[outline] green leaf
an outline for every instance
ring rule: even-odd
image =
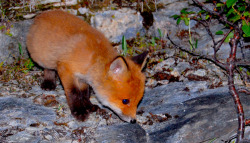
[[[195,46],[196,49],[198,46],[198,39],[196,39]]]
[[[215,33],[217,35],[223,35],[224,34],[223,31],[220,30]]]
[[[228,8],[235,4],[237,1],[238,0],[227,0],[226,3],[226,4]]]
[[[250,13],[247,11],[242,14],[247,17],[248,16],[250,16]]]
[[[250,71],[247,71],[247,75],[250,76]]]
[[[244,33],[246,36],[244,37],[250,37],[250,24],[246,25],[248,24],[244,21],[241,23],[243,24],[242,29]]]
[[[240,10],[241,12],[246,10],[246,7],[244,6],[242,6],[238,8],[239,12]]]
[[[180,14],[188,14],[187,10],[186,12],[187,8],[183,8],[180,12],[182,13]]]
[[[161,40],[163,36],[161,31],[158,27],[158,32],[159,34]]]
[[[225,5],[222,3],[218,3],[217,2],[216,7],[221,7]]]
[[[193,47],[191,40],[188,41],[190,45],[190,50],[192,51],[193,50],[192,46]]]
[[[178,18],[177,20],[177,24],[178,26],[181,20],[181,18]]]
[[[188,11],[190,12],[187,12],[187,14],[194,14],[196,12],[192,11]]]
[[[161,40],[157,37],[154,37],[155,40]]]
[[[175,20],[181,16],[179,15],[173,15],[170,17],[175,19]]]
[[[151,40],[153,46],[155,46],[156,45],[155,40],[155,38],[153,36]]]
[[[125,56],[127,52],[127,43],[124,35],[122,38],[122,45],[123,55]]]
[[[186,26],[190,25],[189,24],[189,21],[187,17],[186,17],[182,20],[184,20]]]
[[[206,15],[205,19],[208,20],[206,19],[210,18],[210,15]]]
[[[235,16],[229,19],[229,21],[235,22],[239,20],[241,18],[240,15],[235,15]]]
[[[19,43],[18,42],[19,53],[22,57],[23,56],[22,45]]]
[[[158,63],[159,62],[161,62],[165,60],[163,59],[159,59]]]
[[[233,8],[231,8],[226,15],[226,17],[230,16],[232,14],[236,14]]]
[[[205,10],[201,10],[197,13],[200,14],[202,14],[206,12]]]
[[[233,31],[229,33],[225,40],[225,42],[229,43],[227,42],[229,42],[231,38],[233,38],[234,35],[234,31]]]

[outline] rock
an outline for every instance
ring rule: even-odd
[[[110,126],[99,127],[96,131],[94,136],[96,141],[101,143],[102,142],[112,142],[137,143],[145,143],[147,142],[145,130],[141,128],[138,124],[131,124],[127,123],[127,124],[116,125]]]
[[[149,78],[145,85],[148,87],[155,87],[157,85],[157,81],[154,79],[150,78],[150,80]]]
[[[201,76],[202,77],[207,75],[207,73],[205,69],[199,69],[194,72],[193,73],[194,75]]]
[[[164,67],[164,69],[167,69],[174,65],[175,63],[175,59],[173,58],[169,58],[159,63],[155,66],[154,67],[154,71],[157,72],[162,72]]]
[[[191,68],[190,64],[187,62],[179,62],[177,66],[175,67],[173,67],[173,71],[171,71],[171,74],[175,76],[176,77],[180,76],[182,73],[184,71]]]
[[[37,14],[26,14],[28,15],[23,15],[23,18],[28,19],[34,18],[36,15]]]
[[[76,0],[67,0],[63,2],[61,2],[61,1],[57,3],[55,3],[52,5],[56,7],[65,6],[72,6],[77,4],[79,2]]]
[[[10,28],[10,32],[12,35],[13,36],[9,36],[1,32],[0,33],[0,62],[3,62],[3,60],[5,64],[9,64],[11,63],[19,57],[21,56],[19,51],[19,47],[21,47],[23,52],[23,57],[28,57],[28,53],[26,49],[26,35],[29,29],[29,27],[32,23],[32,20],[24,20],[26,21],[17,22],[12,24],[13,26],[14,27]]]
[[[137,124],[124,123],[108,110],[103,109],[97,113],[92,113],[86,121],[82,122],[76,120],[72,117],[67,105],[66,99],[61,86],[58,86],[55,91],[45,91],[39,90],[39,87],[35,87],[25,94],[33,94],[22,99],[22,96],[15,95],[22,90],[17,88],[14,81],[9,83],[14,87],[5,88],[6,84],[1,84],[1,91],[6,91],[1,94],[8,97],[0,97],[0,134],[0,142],[29,142],[33,143],[40,142],[92,142],[141,142],[145,143],[162,142],[200,142],[211,139],[216,138],[216,141],[225,140],[235,135],[237,127],[237,120],[233,101],[228,91],[228,87],[224,87],[213,89],[207,89],[207,82],[203,81],[183,82],[176,82],[161,86],[152,89],[146,88],[144,96],[138,108],[137,119]],[[32,103],[35,98],[41,98],[53,95],[58,102],[60,106],[46,107]],[[245,115],[247,118],[250,114],[250,110],[249,96],[241,95],[241,101],[245,110]],[[246,128],[245,138],[250,138],[250,129]],[[18,91],[16,92],[10,92],[14,88]],[[91,102],[95,100],[91,97]],[[9,91],[9,94],[5,94]]]
[[[84,14],[89,12],[89,9],[88,9],[84,7],[85,8],[82,7],[78,9],[78,10],[80,14]]]
[[[143,27],[142,24],[142,18],[139,13],[138,13],[134,10],[132,10],[127,8],[123,8],[116,11],[114,10],[110,10],[102,12],[99,12],[95,13],[95,16],[91,17],[91,25],[99,30],[104,33],[104,34],[110,41],[115,42],[119,42],[122,40],[122,36],[124,35],[126,39],[134,38],[138,32],[140,32]]]
[[[215,89],[210,89],[202,88],[204,82],[193,82],[193,85],[189,83],[172,83],[151,89],[148,89],[138,109],[139,111],[143,111],[142,117],[143,115],[154,121],[156,116],[157,117],[165,115],[166,120],[161,120],[146,127],[144,127],[149,137],[148,142],[167,142],[165,143],[182,142],[186,143],[195,142],[202,142],[211,140],[215,138],[215,142],[228,139],[236,134],[237,124],[237,115],[234,107],[234,103],[230,94],[229,95],[228,87],[224,87]],[[249,104],[250,97],[243,94],[239,95],[245,111],[245,117],[250,116],[250,102]],[[202,90],[192,90],[192,87],[196,87],[196,85],[201,85]],[[245,137],[246,139],[250,137],[250,132],[246,130]]]
[[[157,12],[153,12],[154,18],[154,23],[152,27],[150,27],[149,32],[148,30],[149,34],[150,35],[159,37],[158,29],[159,29],[164,33],[163,38],[166,39],[166,35],[167,33],[175,35],[179,28],[176,24],[176,22],[171,16],[176,14],[180,14],[180,10],[189,6],[187,1],[178,1],[180,2],[175,2],[167,4],[164,9],[158,10]]]
[[[7,139],[7,142],[12,142],[25,143],[29,143],[27,142],[32,143],[37,143],[41,141],[41,138],[39,137],[33,136],[29,134],[26,133],[28,132],[22,131],[20,132],[18,132],[18,133],[11,136],[9,136],[11,137]]]
[[[38,1],[42,4],[54,3],[57,2],[61,2],[61,0],[40,0]]]
[[[36,122],[42,122],[48,124],[52,124],[52,121],[55,120],[55,116],[56,118],[54,111],[50,109],[43,106],[38,105],[34,104],[30,101],[26,99],[22,99],[9,97],[0,97],[0,114],[3,115],[3,113],[5,117],[0,119],[2,123],[11,121],[11,119],[20,118],[27,124],[25,125],[29,125],[29,123],[33,123],[35,119]],[[19,124],[19,126],[24,126],[24,124]]]
[[[10,97],[0,97],[0,116],[1,114],[0,123],[1,121],[0,129],[3,133],[2,135],[1,133],[0,141],[13,142],[18,142],[22,143],[29,142],[37,142],[41,139],[40,138],[39,136],[35,136],[28,133],[27,132],[26,128],[32,126],[37,126],[40,124],[48,125],[49,126],[53,125],[53,121],[56,119],[56,115],[54,111],[43,106],[33,104],[32,102],[26,99],[22,99]]]

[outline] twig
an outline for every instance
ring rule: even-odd
[[[225,36],[220,40],[220,44],[216,47],[215,48],[216,53],[220,48],[221,46],[224,42],[227,36],[228,36],[231,31],[230,29],[226,34],[227,35],[223,35]]]
[[[239,96],[235,88],[234,81],[234,73],[236,57],[237,45],[239,41],[239,34],[238,30],[235,30],[234,36],[231,40],[230,42],[231,50],[230,56],[227,60],[229,64],[227,71],[228,71],[228,79],[229,89],[232,96],[234,100],[235,105],[237,110],[238,120],[238,129],[236,143],[239,143],[242,139],[243,141],[244,135],[245,126],[244,113],[243,108],[241,103],[240,100]]]
[[[242,93],[246,93],[246,94],[250,95],[250,91],[246,89],[242,88],[238,89],[238,92]]]
[[[179,46],[172,41],[168,34],[167,33],[167,37],[174,46],[179,49],[193,56],[197,57],[201,59],[205,59],[210,61],[212,62],[221,68],[226,71],[227,70],[226,66],[227,67],[226,65],[222,63],[217,60],[215,60],[212,56],[204,55],[197,54],[184,48]]]

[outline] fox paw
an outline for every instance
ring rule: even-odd
[[[80,112],[82,113],[78,112],[72,112],[72,115],[78,120],[83,121],[87,119],[89,115],[89,112]]]
[[[83,110],[83,108],[79,109],[75,109],[72,111],[71,112],[74,117],[79,120],[82,121],[86,120],[91,112],[96,112],[99,108],[100,110],[100,107],[96,105],[92,105],[92,106],[85,107]]]
[[[41,88],[44,90],[48,91],[53,90],[55,90],[56,86],[55,82],[54,82],[50,80],[44,80],[42,84],[41,83]]]

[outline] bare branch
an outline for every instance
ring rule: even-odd
[[[246,89],[242,88],[238,89],[238,92],[242,93],[246,93],[246,94],[250,95],[250,91]]]
[[[237,45],[239,41],[240,38],[238,30],[235,30],[234,35],[230,42],[231,50],[230,56],[227,60],[228,64],[229,62],[228,71],[228,75],[229,73],[228,79],[228,83],[230,92],[234,100],[235,105],[237,110],[238,120],[238,129],[236,143],[238,143],[243,140],[244,136],[245,127],[243,106],[242,105],[238,94],[235,88],[234,81],[234,73],[236,57]]]
[[[228,36],[231,31],[230,29],[226,34],[227,35],[223,35],[225,36],[220,40],[220,44],[216,47],[215,48],[216,53],[220,48],[221,46],[224,42],[227,36]]]
[[[211,56],[205,55],[201,55],[193,52],[184,48],[179,46],[172,41],[168,34],[167,33],[167,37],[174,46],[179,49],[193,56],[197,57],[201,59],[205,59],[210,61],[212,62],[224,70],[227,71],[227,66],[224,64],[215,59]]]

